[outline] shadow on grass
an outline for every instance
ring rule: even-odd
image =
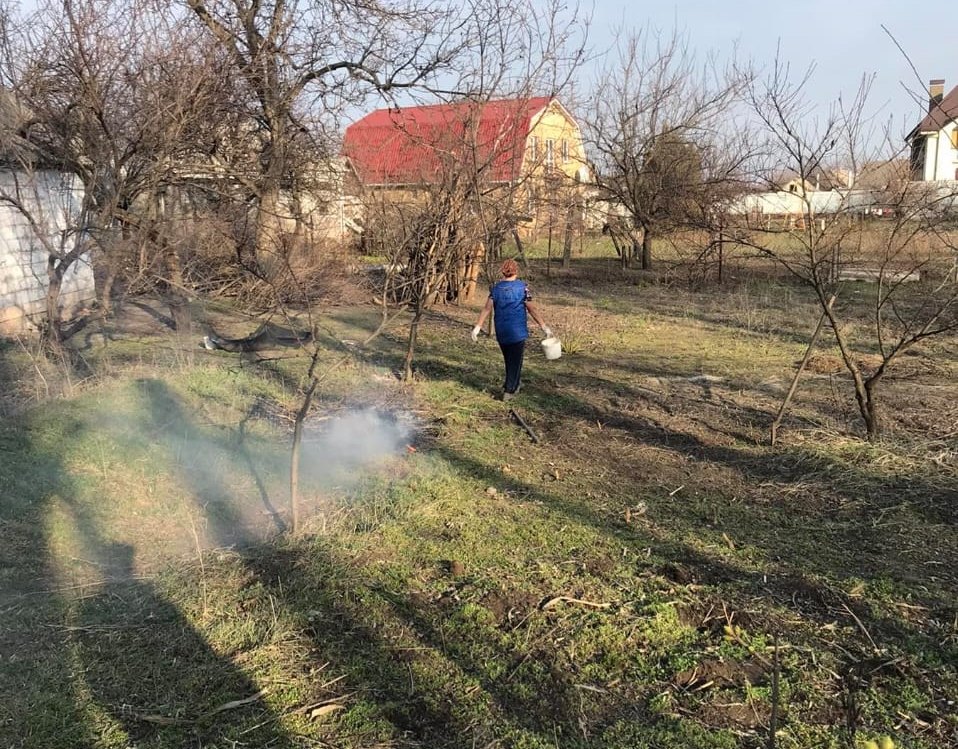
[[[361,572],[339,557],[332,546],[317,538],[246,555],[243,562],[273,594],[307,624],[313,647],[331,664],[331,672],[345,676],[341,689],[349,693],[355,710],[365,717],[367,742],[379,741],[447,749],[469,749],[486,746],[572,747],[631,746],[599,739],[607,729],[626,723],[649,727],[657,721],[664,734],[675,720],[653,716],[633,701],[583,692],[575,686],[576,674],[565,668],[548,648],[529,650],[504,644],[501,635],[471,638],[469,616],[455,605],[432,601],[407,588],[389,589],[363,581]],[[719,746],[706,742],[674,745],[686,747]]]
[[[674,507],[664,508],[672,531],[696,534],[713,521],[711,503],[722,517],[720,525],[740,543],[755,546],[769,565],[781,571],[781,578],[800,581],[800,596],[809,591],[804,579],[813,574],[835,581],[857,577],[867,581],[878,579],[901,585],[945,618],[954,615],[956,583],[950,571],[955,550],[940,542],[940,532],[950,533],[958,521],[958,507],[953,480],[914,473],[886,476],[815,451],[736,444],[744,435],[705,421],[694,412],[673,420],[667,397],[653,399],[626,383],[578,373],[571,361],[556,376],[544,378],[536,371],[532,385],[525,388],[519,406],[531,412],[535,427],[573,460],[581,459],[581,448],[565,439],[561,431],[571,422],[599,423],[641,444],[660,448],[684,459],[731,469],[746,486],[761,486],[766,497],[780,486],[782,499],[753,503],[720,494],[683,512]],[[456,349],[451,352],[427,343],[420,348],[419,373],[428,378],[450,379],[478,392],[487,392],[493,377],[492,353]],[[609,450],[602,458],[611,472],[627,475],[638,458],[620,450]],[[764,433],[769,416],[760,410],[743,409],[736,416],[754,433]],[[874,622],[895,637],[905,637],[911,628],[892,617],[878,617]],[[686,430],[694,422],[733,439],[710,442]],[[626,411],[615,405],[622,397],[648,403],[648,408]],[[475,465],[462,468],[486,482],[500,477]],[[810,594],[814,600],[836,600],[825,588]],[[878,522],[888,513],[904,512],[901,522]],[[676,549],[679,556],[702,562],[691,549]],[[607,519],[590,518],[593,526],[604,529]],[[646,495],[646,487],[635,486],[636,495]],[[871,614],[861,611],[867,625]],[[801,496],[814,500],[807,507]],[[737,578],[738,570],[726,571]]]
[[[226,656],[217,652],[163,591],[133,570],[133,548],[103,535],[94,505],[77,500],[78,489],[65,461],[70,441],[89,438],[86,425],[72,415],[67,404],[53,423],[27,417],[0,426],[0,478],[5,486],[0,507],[4,576],[0,593],[0,691],[4,696],[0,710],[0,745],[24,747],[126,747],[132,744],[170,747],[228,745],[242,738],[260,746],[290,746],[263,702],[255,697],[260,689]],[[238,700],[227,719],[216,708]],[[88,572],[78,579],[72,571],[80,561]],[[76,558],[61,557],[69,548]]]
[[[659,575],[676,582],[703,611],[716,606],[736,612],[740,624],[768,636],[775,632],[793,642],[808,636],[810,624],[821,649],[829,652],[863,685],[873,681],[882,693],[881,699],[893,703],[898,689],[920,689],[941,713],[931,712],[925,717],[947,732],[941,720],[956,673],[945,664],[958,662],[958,647],[953,638],[942,637],[956,613],[954,587],[944,586],[944,598],[932,597],[929,617],[905,619],[893,605],[877,606],[847,592],[832,582],[857,572],[871,578],[860,566],[877,561],[876,557],[866,560],[840,543],[855,541],[854,529],[844,538],[819,539],[820,544],[836,543],[848,564],[836,558],[819,560],[792,548],[787,536],[803,533],[801,518],[790,520],[782,515],[753,517],[754,529],[763,537],[754,541],[766,555],[764,560],[739,563],[688,540],[696,531],[696,523],[673,525],[676,515],[628,524],[611,512],[603,512],[586,500],[577,501],[503,475],[502,471],[455,450],[439,447],[435,450],[462,475],[471,477],[481,485],[491,485],[589,527],[614,540],[614,547],[631,550],[636,558],[647,558]],[[921,590],[924,581],[895,576],[897,560],[888,560],[879,571]],[[837,620],[845,626],[840,635],[829,635]],[[745,528],[740,518],[730,526]],[[842,707],[836,696],[835,712]]]
[[[332,549],[321,543],[281,542],[266,547],[243,543],[238,559],[279,605],[306,629],[319,656],[333,666],[328,673],[344,675],[343,690],[354,695],[367,741],[390,741],[434,747],[473,747],[504,739],[500,731],[542,743],[576,732],[578,695],[569,684],[559,683],[556,671],[537,672],[533,689],[528,682],[501,685],[485,676],[488,665],[465,655],[458,642],[447,642],[442,631],[442,617],[430,618],[406,590],[394,592],[366,587]],[[144,381],[139,385],[147,400],[155,428],[171,421],[177,424],[177,433],[190,434],[199,429],[162,382]],[[213,513],[211,501],[197,504],[211,533],[221,544],[236,543],[236,528],[243,521],[214,495],[218,509]],[[210,485],[222,484],[220,477],[206,467],[182,472],[194,498],[210,498]],[[486,651],[489,657],[523,664],[522,654]],[[399,643],[386,633],[388,621],[397,622],[406,634]],[[469,693],[469,687],[478,684],[482,691]],[[477,715],[485,715],[488,720],[477,722]]]

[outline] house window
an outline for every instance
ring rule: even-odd
[[[958,126],[950,132],[950,136],[952,148],[958,149]]]
[[[569,144],[567,140],[563,139],[561,142],[561,147],[562,163],[568,163],[569,159]]]
[[[535,161],[538,157],[538,138],[535,136],[531,136],[529,139],[529,152],[530,160]]]
[[[546,142],[545,165],[550,167],[554,165],[554,140],[550,139],[547,139]]]

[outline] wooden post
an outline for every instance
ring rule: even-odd
[[[550,208],[549,228],[548,232],[547,251],[547,275],[551,278],[551,255],[553,235],[553,220],[552,209]]]
[[[797,388],[799,379],[811,357],[813,351],[824,325],[827,315],[823,312],[813,333],[803,358],[796,371],[788,391],[770,428],[770,444],[775,446],[777,439],[777,432],[787,408]],[[831,308],[836,299],[837,295],[833,294],[826,305]]]
[[[718,236],[718,267],[717,269],[718,283],[722,285],[723,281],[724,253],[724,234],[720,228]]]

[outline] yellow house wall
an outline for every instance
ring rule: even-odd
[[[531,129],[526,141],[526,147],[522,170],[523,175],[543,176],[546,170],[547,141],[552,140],[554,144],[554,156],[553,167],[561,172],[567,177],[574,180],[576,174],[586,163],[581,133],[575,123],[571,121],[557,104],[551,104],[542,114],[533,118]],[[562,149],[563,140],[568,144],[568,160],[563,160]],[[536,154],[532,152],[532,138],[536,138]]]
[[[522,171],[524,181],[516,195],[517,208],[528,217],[520,226],[520,234],[525,238],[534,240],[546,231],[562,231],[580,191],[576,178],[581,170],[586,172],[584,181],[588,181],[584,144],[578,127],[558,104],[553,103],[543,112],[534,116],[527,139]],[[553,140],[553,160],[551,168],[547,162],[547,142]],[[568,158],[563,158],[562,141],[568,143]]]

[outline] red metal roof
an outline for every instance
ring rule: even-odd
[[[363,183],[372,185],[431,184],[442,178],[449,168],[465,160],[473,161],[481,173],[490,181],[506,182],[518,179],[532,117],[552,102],[551,97],[534,97],[527,99],[511,99],[479,103],[466,101],[448,104],[376,110],[348,127],[345,134],[344,151]]]

